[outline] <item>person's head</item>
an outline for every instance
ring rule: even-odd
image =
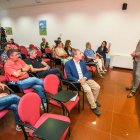
[[[15,62],[17,61],[19,57],[18,54],[17,50],[13,49],[11,49],[7,51],[7,54],[8,58]]]
[[[56,48],[57,47],[62,48],[63,46],[61,41],[58,41],[57,44]]]
[[[7,52],[10,48],[11,50],[11,45],[9,43],[5,43],[7,44],[4,44],[4,51]]]
[[[10,44],[13,44],[13,39],[11,38],[9,39],[8,40],[7,42]]]
[[[59,37],[58,36],[57,41],[61,41],[61,37]]]
[[[66,48],[71,47],[71,41],[70,40],[66,40],[65,45]]]
[[[37,50],[33,49],[29,49],[28,53],[29,53],[30,58],[35,59],[37,56]]]
[[[101,45],[102,47],[106,47],[107,46],[107,42],[105,41],[103,41]]]
[[[75,49],[72,53],[72,57],[76,60],[78,61],[82,60],[83,56],[83,54],[79,49]]]
[[[46,40],[43,36],[42,41],[42,42],[46,42]]]
[[[90,50],[91,48],[91,44],[92,43],[88,42],[86,44],[86,49]]]

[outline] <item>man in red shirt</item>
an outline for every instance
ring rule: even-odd
[[[5,73],[10,82],[16,82],[18,86],[22,89],[33,88],[37,91],[41,98],[42,98],[43,102],[46,102],[45,92],[43,86],[43,81],[35,77],[29,77],[28,72],[29,71],[31,67],[28,65],[22,60],[18,57],[18,52],[16,50],[12,49],[7,51],[8,60],[6,62],[4,66]]]

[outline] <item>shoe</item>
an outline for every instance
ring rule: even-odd
[[[103,79],[104,78],[102,74],[99,74],[99,77]]]
[[[132,90],[132,87],[127,87],[125,88],[127,91]]]
[[[101,74],[106,74],[106,72],[105,71],[101,71],[100,70]]]
[[[16,126],[16,131],[22,131],[21,126],[17,125]],[[26,127],[24,127],[26,132],[28,132],[32,129]]]
[[[104,72],[107,72],[106,68],[105,70],[104,68]]]
[[[46,110],[47,108],[47,103],[43,103],[45,108]],[[42,103],[40,107],[42,111],[43,110],[44,110]]]
[[[127,98],[129,98],[133,97],[136,93],[137,92],[133,92],[131,91],[127,96]]]
[[[95,104],[96,102],[97,107],[101,107],[101,104],[100,103],[96,101]]]
[[[102,115],[100,114],[102,113],[98,110],[97,106],[96,108],[92,109],[94,113],[98,116]]]

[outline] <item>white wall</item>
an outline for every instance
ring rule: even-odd
[[[140,38],[140,0],[83,0],[79,1],[75,1],[71,2],[61,3],[46,5],[31,7],[13,9],[4,11],[0,11],[0,21],[2,26],[7,27],[11,26],[13,29],[13,36],[7,36],[9,37],[13,37],[18,44],[27,45],[31,43],[39,45],[42,36],[39,35],[39,29],[38,24],[39,20],[46,19],[47,21],[47,25],[48,31],[47,40],[52,44],[54,40],[62,33],[62,38],[64,42],[67,39],[71,39],[73,47],[83,50],[87,41],[89,41],[93,44],[95,49],[100,45],[103,40],[105,40],[112,43],[111,53],[117,53],[128,54],[135,49],[137,43]],[[124,2],[128,2],[128,10],[124,11],[121,10],[121,7]]]

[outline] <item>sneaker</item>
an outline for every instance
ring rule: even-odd
[[[95,115],[100,116],[101,114],[102,113],[98,110],[97,106],[96,108],[92,109],[95,114]]]
[[[104,71],[99,71],[103,74],[106,74],[106,72]]]
[[[104,78],[102,74],[99,74],[99,77],[103,79]]]
[[[96,101],[96,103],[97,107],[101,107],[101,104],[100,103]]]
[[[47,108],[47,103],[43,103],[45,108],[46,110]],[[43,109],[44,111],[42,103],[40,107],[42,111]]]
[[[127,96],[127,98],[129,98],[133,97],[136,93],[137,92],[133,92],[131,91]]]
[[[18,125],[16,125],[16,131],[22,131],[21,127]],[[24,127],[26,132],[28,132],[32,129],[26,127]]]

